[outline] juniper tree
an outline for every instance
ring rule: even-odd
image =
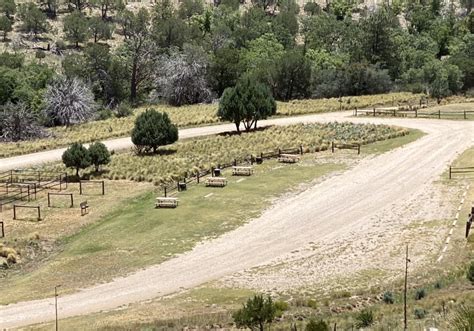
[[[94,142],[96,143],[91,144],[88,149],[91,162],[91,164],[95,166],[95,170],[97,173],[100,169],[100,166],[103,165],[110,163],[111,157],[110,153],[107,148],[103,143],[99,142]]]
[[[64,152],[62,156],[62,160],[65,166],[69,168],[73,168],[76,169],[76,176],[79,176],[79,170],[87,168],[91,165],[91,160],[89,152],[86,147],[79,143],[74,143]]]

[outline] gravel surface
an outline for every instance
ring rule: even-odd
[[[316,244],[334,241],[342,237],[361,233],[367,222],[389,208],[403,218],[406,200],[420,199],[418,203],[427,203],[422,200],[433,183],[458,154],[474,144],[474,122],[417,119],[369,118],[343,118],[351,114],[345,112],[271,120],[264,123],[285,125],[302,122],[345,120],[361,123],[382,123],[420,129],[428,134],[416,141],[378,156],[364,159],[352,169],[315,185],[296,195],[280,199],[258,218],[239,228],[216,239],[204,242],[191,251],[161,264],[147,268],[109,283],[97,285],[60,298],[60,314],[62,318],[110,309],[129,303],[159,297],[238,273],[248,269],[274,263],[291,252],[306,247],[310,243]],[[0,328],[15,327],[54,319],[54,298],[18,303],[0,307]],[[181,138],[210,134],[232,129],[232,125],[224,125],[181,130]],[[51,151],[33,155],[8,159],[25,160],[10,164],[23,165],[53,160],[58,151]],[[125,139],[108,141],[109,148],[127,148],[130,143]]]

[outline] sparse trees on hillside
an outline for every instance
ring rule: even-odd
[[[93,94],[87,86],[77,78],[58,77],[52,84],[48,86],[47,90],[44,97],[44,110],[46,115],[52,122],[68,126],[76,123],[80,123],[89,120],[94,114],[97,108]]]
[[[7,34],[13,30],[12,25],[12,21],[6,16],[0,16],[0,31],[3,36],[2,39],[5,42],[7,39]]]
[[[48,22],[46,16],[38,7],[35,3],[31,3],[20,4],[19,11],[19,16],[22,22],[21,28],[24,32],[33,33],[35,38],[40,34],[48,31],[50,26]]]
[[[85,42],[89,36],[89,28],[88,23],[89,25],[88,19],[79,11],[75,10],[74,12],[65,17],[64,22],[64,27],[63,29],[67,40],[74,44],[75,44],[76,48],[79,47],[79,43]]]
[[[108,40],[112,38],[113,28],[111,24],[105,21],[100,17],[96,16],[93,17],[89,19],[89,29],[90,33],[94,39],[95,44],[96,43],[100,40],[104,40],[104,41]]]
[[[16,5],[14,0],[0,0],[0,13],[4,14],[7,18],[12,19],[12,17],[16,12]]]

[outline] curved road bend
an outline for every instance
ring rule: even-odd
[[[458,154],[474,144],[474,122],[419,119],[367,118],[343,118],[350,113],[332,113],[327,114],[262,121],[266,124],[283,125],[302,122],[345,120],[361,123],[382,123],[420,129],[428,134],[416,141],[373,158],[363,160],[352,169],[330,180],[317,184],[303,192],[269,208],[258,218],[216,239],[199,244],[191,251],[158,265],[152,266],[104,284],[97,285],[60,298],[60,313],[61,318],[91,313],[114,308],[124,304],[155,298],[189,288],[259,265],[263,265],[311,242],[326,241],[358,230],[365,221],[389,206],[393,208],[402,204],[405,199],[421,194],[446,168]],[[8,328],[54,320],[54,298],[17,303],[0,307],[0,328]],[[230,125],[181,130],[181,138],[215,133],[232,129]],[[108,146],[128,147],[127,139],[110,141]],[[24,156],[24,165],[34,161],[32,156]]]

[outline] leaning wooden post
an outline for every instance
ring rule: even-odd
[[[70,196],[71,198],[71,208],[74,207],[74,200],[72,192]]]

